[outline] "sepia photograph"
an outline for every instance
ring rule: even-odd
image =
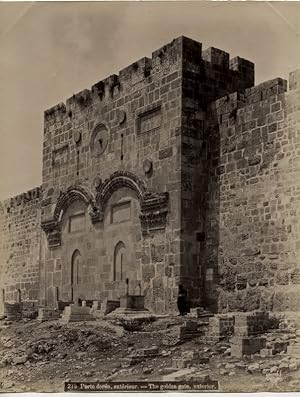
[[[115,392],[298,392],[300,388],[300,2],[147,1],[85,2],[10,2],[0,1],[0,393],[48,392],[55,393]]]

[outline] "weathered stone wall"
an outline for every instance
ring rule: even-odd
[[[94,85],[91,90],[86,90],[69,98],[65,104],[61,104],[45,112],[45,128],[43,158],[43,189],[45,196],[42,205],[42,220],[44,224],[52,219],[59,197],[72,186],[83,186],[92,198],[98,203],[97,195],[103,184],[111,179],[111,185],[105,199],[121,187],[125,187],[127,177],[138,180],[137,184],[144,186],[147,191],[159,193],[168,192],[169,197],[166,227],[142,235],[141,230],[133,229],[129,225],[139,219],[140,209],[144,202],[137,191],[132,190],[139,202],[133,211],[131,220],[123,225],[123,230],[119,229],[120,238],[133,233],[132,252],[137,248],[135,255],[140,267],[137,281],[142,282],[142,292],[146,293],[146,303],[158,312],[175,308],[177,291],[175,280],[180,263],[179,255],[180,219],[180,142],[181,108],[181,69],[184,44],[183,38],[179,38],[153,53],[151,59],[143,58],[112,76]],[[98,222],[93,222],[89,225],[92,236],[92,250],[98,250],[94,260],[86,270],[91,278],[97,274],[97,270],[103,266],[107,269],[105,273],[106,283],[105,289],[97,292],[99,294],[114,290],[111,255],[102,263],[101,251],[102,241],[106,242],[105,250],[109,251],[113,250],[114,241],[105,237],[105,219]],[[52,272],[52,260],[61,261],[62,268],[70,268],[70,256],[75,248],[73,243],[69,253],[60,256],[64,241],[56,248],[49,248],[46,240],[43,249],[46,269],[45,274]],[[94,129],[100,122],[102,126],[100,136],[103,145],[108,147],[96,153],[98,142],[93,142]],[[47,303],[53,303],[54,285],[48,283],[48,295],[41,298]],[[109,202],[105,201],[103,211],[112,210]],[[117,171],[121,182],[115,183],[114,175]],[[145,164],[145,160],[151,160],[150,167]]]
[[[259,308],[281,311],[288,310],[299,310],[299,256],[300,176],[300,154],[299,125],[300,119],[299,104],[300,94],[298,81],[299,71],[291,74],[290,83],[290,91],[286,94],[287,84],[285,80],[275,79],[246,90],[244,94],[235,93],[218,100],[213,104],[210,137],[210,171],[209,198],[206,222],[207,237],[206,248],[206,266],[213,276],[210,282],[206,282],[206,301],[216,310],[247,311]]]
[[[42,200],[39,188],[5,202],[1,208],[1,272],[2,300],[32,299],[36,299],[39,291],[39,305],[56,307],[57,301],[96,300],[115,300],[127,291],[127,277],[129,294],[145,294],[146,306],[159,313],[175,311],[179,283],[187,289],[189,302],[194,306],[204,305],[214,311],[266,309],[282,310],[296,308],[299,278],[299,201],[300,197],[299,142],[299,71],[290,75],[290,91],[286,94],[286,82],[279,78],[254,87],[254,64],[239,57],[229,59],[228,53],[212,47],[202,52],[202,44],[182,36],[153,53],[151,58],[143,58],[122,70],[46,111],[44,127]]]
[[[187,49],[185,53],[183,65],[182,98],[182,114],[181,145],[182,153],[181,164],[182,182],[181,189],[182,205],[181,218],[182,232],[181,236],[182,242],[182,271],[182,283],[187,289],[191,305],[203,304],[203,295],[205,279],[205,226],[207,194],[209,182],[207,151],[208,142],[207,123],[209,105],[211,101],[237,90],[242,91],[254,85],[254,63],[238,57],[231,59],[228,53],[212,47],[202,51],[200,43],[189,40]]]
[[[98,193],[102,182],[113,178],[115,173],[131,173],[131,178],[136,179],[150,191],[158,193],[168,192],[169,197],[166,227],[146,234],[143,230],[134,230],[139,236],[130,248],[137,248],[136,254],[131,254],[141,270],[133,284],[140,283],[148,306],[157,311],[174,310],[176,306],[177,284],[182,283],[188,291],[188,298],[192,304],[198,304],[202,293],[203,249],[199,236],[203,235],[205,222],[205,206],[208,178],[205,123],[208,104],[213,100],[236,89],[242,90],[254,84],[254,64],[241,58],[229,59],[229,54],[214,48],[202,51],[201,43],[182,37],[152,53],[152,59],[144,58],[114,75],[94,85],[90,91],[86,90],[67,100],[66,104],[61,104],[45,112],[45,124],[43,186],[46,198],[43,202],[43,222],[51,221],[61,195],[73,186],[82,186],[95,201],[95,205],[107,207],[108,203],[98,204]],[[112,280],[112,260],[103,258],[98,251],[90,269],[86,268],[92,278],[103,260],[109,270],[107,283],[100,288],[107,298],[113,290],[123,291]],[[98,246],[98,227],[106,236],[105,223],[91,226],[93,236],[92,247]],[[70,257],[75,248],[71,240],[67,245],[68,255],[63,253],[62,267],[70,268]],[[46,267],[53,255],[59,256],[60,248],[54,248],[51,252],[44,246]],[[104,146],[96,154],[95,128],[100,122],[101,126],[98,137]],[[51,284],[52,292],[43,300],[53,302],[54,286]],[[112,239],[106,239],[107,249],[114,249]],[[132,233],[128,222],[127,227],[121,231],[125,234]],[[137,215],[140,215],[144,203],[141,199]],[[145,161],[151,161],[149,170],[145,170]],[[111,191],[121,188],[115,184]]]
[[[35,188],[25,193],[4,201],[0,205],[0,288],[1,292],[0,299],[1,304],[0,309],[2,314],[4,309],[3,301],[25,301],[38,299],[39,283],[39,265],[40,243],[40,188]]]
[[[62,221],[62,241],[61,246],[51,250],[51,258],[47,257],[45,264],[46,278],[46,297],[47,302],[63,301],[94,300],[104,301],[106,299],[115,300],[126,293],[126,278],[130,279],[129,293],[140,293],[137,280],[142,280],[141,255],[141,235],[139,215],[139,203],[132,191],[126,188],[121,188],[110,197],[105,213],[103,225],[93,225],[87,211],[85,204],[79,200],[72,203],[65,212]],[[132,215],[129,220],[116,222],[111,215],[111,207],[118,203],[130,203]],[[114,273],[115,256],[119,246],[124,246],[122,269],[122,276],[119,265]],[[78,218],[77,223],[72,226],[73,218]],[[71,268],[73,262],[73,281],[71,277]]]

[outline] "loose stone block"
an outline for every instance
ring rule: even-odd
[[[108,314],[115,310],[116,309],[120,307],[120,301],[118,300],[107,300],[107,299],[102,302],[101,305],[101,310],[104,314]]]
[[[158,355],[159,351],[158,347],[156,346],[152,346],[152,347],[144,349],[144,356],[154,356]]]
[[[265,347],[266,342],[265,338],[259,337],[241,337],[235,336],[230,340],[231,344],[231,356],[236,357],[242,357],[245,355],[249,355],[254,354],[258,352]]]
[[[70,322],[89,321],[93,321],[96,319],[95,318],[91,312],[90,308],[86,306],[81,306],[71,305],[67,307],[66,306],[63,313],[61,317],[61,321],[64,322]]]
[[[254,312],[239,313],[235,315],[234,334],[236,336],[245,336],[256,335],[261,333],[268,329],[269,323],[269,317],[267,312],[262,312],[256,311]]]
[[[300,359],[300,343],[295,343],[297,344],[294,344],[287,346],[287,355],[295,358]]]
[[[4,305],[4,314],[7,318],[8,320],[13,321],[19,320],[22,318],[23,304],[24,303],[14,302],[5,302]]]
[[[197,321],[195,321],[187,320],[179,329],[179,339],[182,341],[189,340],[193,338],[201,335],[201,331],[199,330],[198,329],[198,325]]]
[[[50,308],[40,308],[39,307],[37,320],[41,322],[45,321],[49,321],[56,320],[60,318],[60,312],[58,309]]]
[[[188,368],[190,366],[191,362],[191,360],[189,359],[185,359],[181,357],[180,358],[176,358],[172,359],[172,367],[175,368],[181,369],[184,368]]]
[[[22,317],[24,318],[33,319],[37,317],[38,315],[38,301],[25,301],[21,303],[23,303],[22,312]]]
[[[70,301],[57,301],[57,308],[61,313],[64,309],[64,308],[68,306],[74,302]]]
[[[139,310],[144,310],[144,296],[126,295],[127,296],[122,296],[120,299],[120,308],[124,309]]]
[[[205,310],[201,307],[197,307],[195,308],[191,308],[190,311],[189,316],[192,317],[196,318],[205,322],[209,321],[209,318],[212,317],[213,317],[213,313],[210,312]]]
[[[219,339],[223,337],[228,336],[232,334],[234,329],[235,318],[233,315],[227,314],[229,315],[218,315],[209,318],[209,336],[214,338]]]

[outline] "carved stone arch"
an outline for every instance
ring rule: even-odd
[[[132,173],[125,171],[117,171],[101,185],[96,196],[96,202],[99,209],[99,220],[103,220],[105,205],[113,193],[117,190],[123,187],[127,187],[135,192],[140,202],[141,212],[140,216],[142,231],[143,235],[156,230],[164,229],[166,224],[168,211],[168,204],[169,196],[168,192],[153,192],[148,190],[145,182]]]
[[[70,186],[67,190],[60,195],[57,201],[53,216],[56,221],[61,222],[62,217],[67,208],[75,201],[80,200],[85,203],[87,207],[91,206],[92,208],[96,208],[96,205],[94,197],[88,190],[81,186]]]
[[[96,201],[98,205],[100,210],[103,213],[106,204],[109,199],[114,192],[119,189],[125,187],[129,188],[135,192],[140,202],[142,202],[147,191],[147,187],[145,182],[133,174],[129,172],[123,171],[118,171],[113,173],[110,178],[106,179],[100,188],[98,192],[96,197]]]
[[[42,227],[46,234],[48,239],[49,248],[53,248],[61,245],[61,223],[63,215],[67,209],[74,201],[78,200],[82,200],[86,205],[88,209],[89,214],[93,223],[99,221],[99,215],[100,213],[95,200],[94,195],[90,193],[88,189],[80,185],[75,186],[71,186],[64,192],[60,195],[58,199],[52,215],[52,218],[42,223]]]

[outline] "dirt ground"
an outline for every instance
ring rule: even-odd
[[[0,321],[0,391],[60,392],[64,390],[64,382],[69,381],[135,381],[139,380],[156,381],[168,379],[181,380],[208,374],[211,379],[219,381],[220,391],[250,392],[265,391],[300,391],[300,360],[289,356],[283,351],[265,358],[260,354],[238,359],[230,356],[230,342],[225,339],[219,342],[209,341],[205,335],[205,327],[200,335],[188,341],[181,341],[179,337],[179,328],[186,319],[178,317],[164,317],[138,324],[133,322],[121,323],[117,320],[101,320],[86,322],[63,324],[58,321],[39,322],[35,320],[12,322],[5,320]],[[288,341],[296,338],[296,332],[273,330],[266,335],[269,341]],[[189,352],[197,352],[197,358],[179,368],[174,368],[174,359],[182,357]],[[145,350],[150,349],[150,355],[142,354]]]

